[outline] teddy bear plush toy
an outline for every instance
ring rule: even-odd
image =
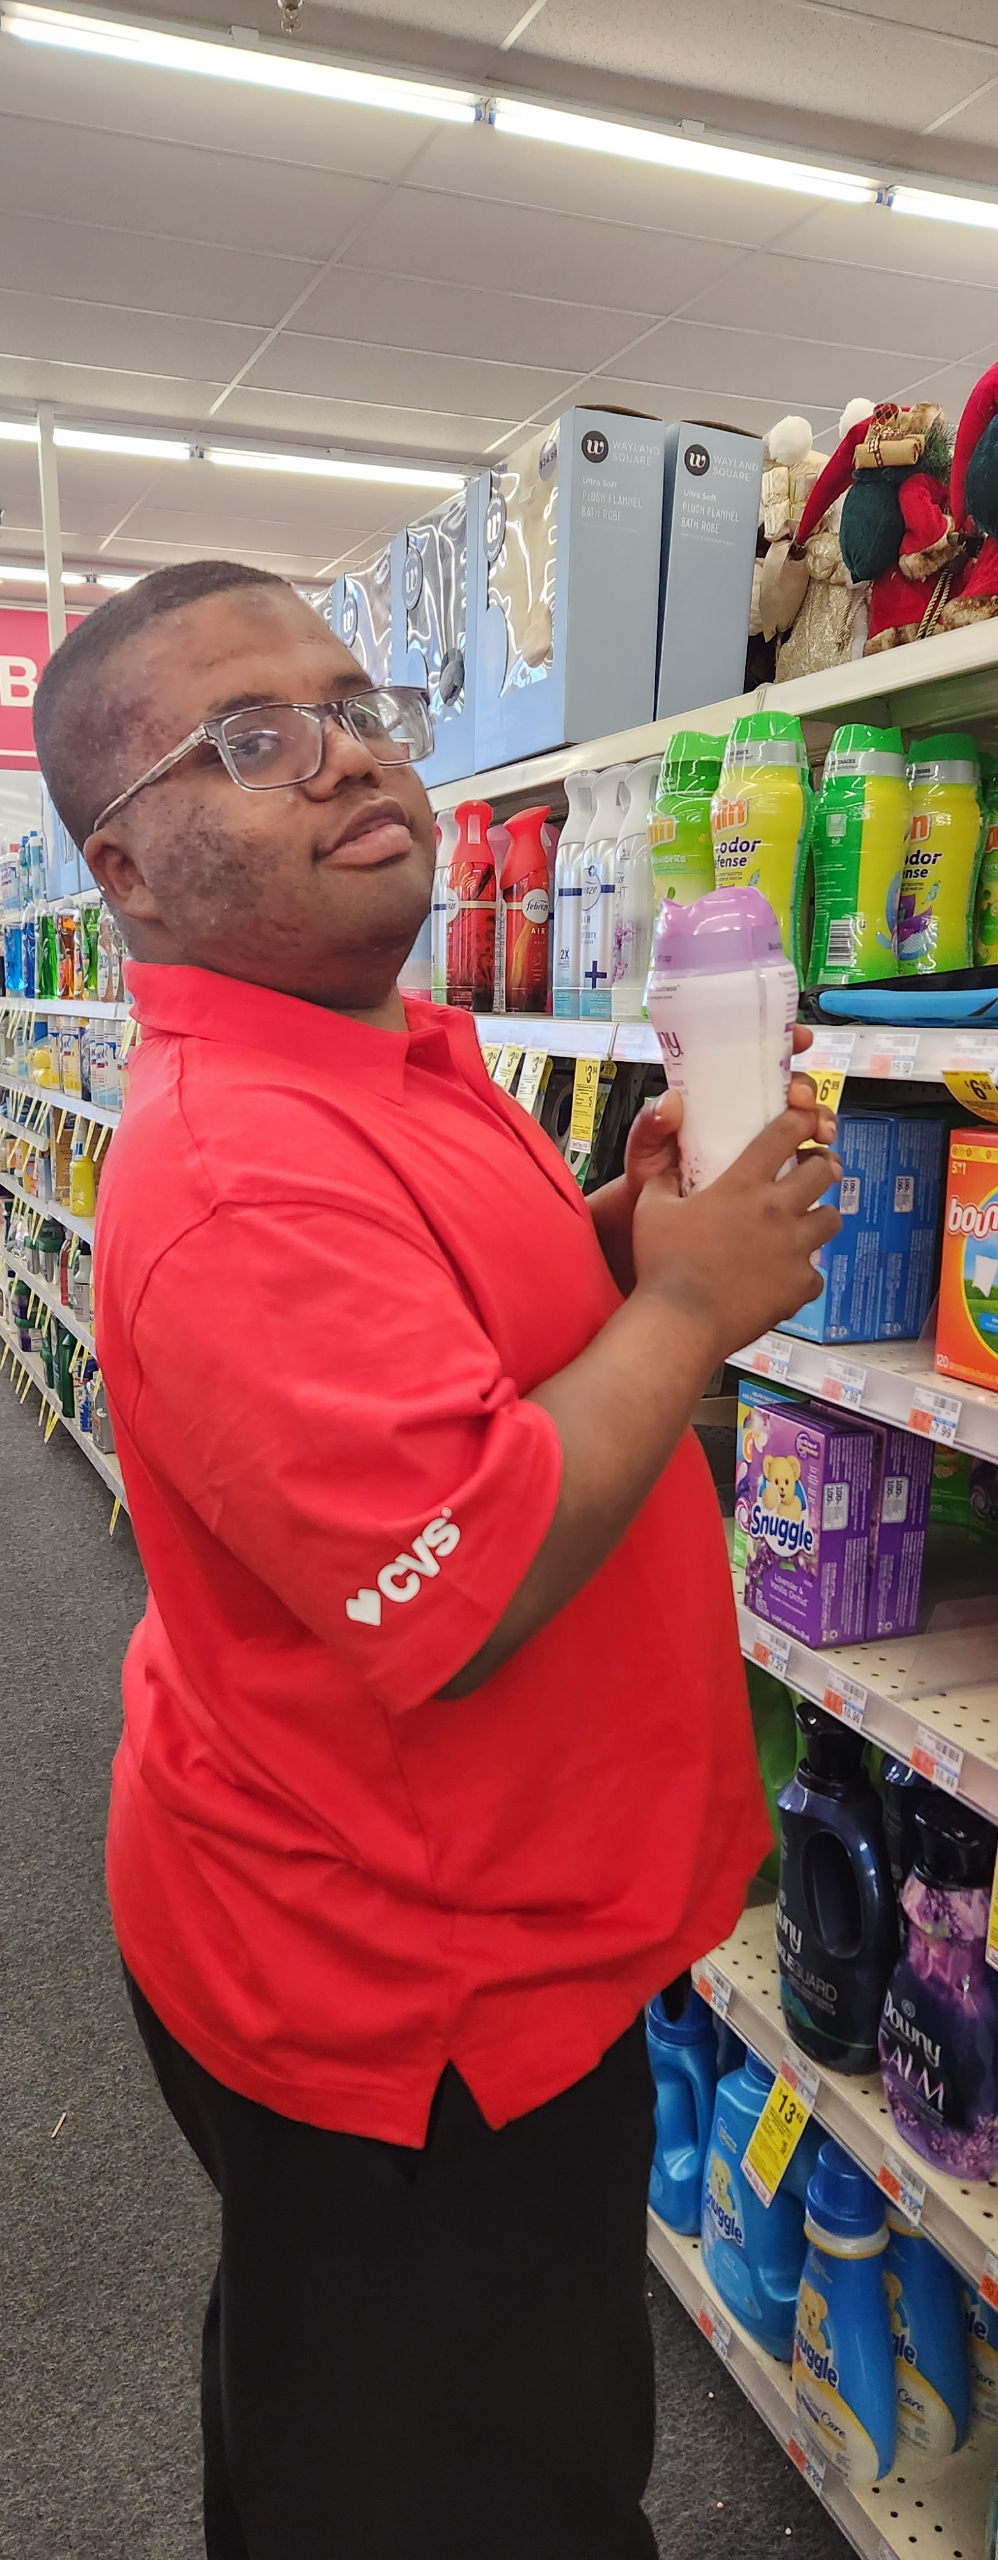
[[[850,426],[811,493],[801,520],[795,550],[800,554],[833,501],[845,493],[839,532],[842,559],[852,580],[870,582],[869,630],[864,655],[924,636],[938,624],[964,547],[949,504],[950,445],[942,410],[928,401],[903,410],[896,402],[879,403],[870,416]]]
[[[982,619],[998,617],[998,365],[993,365],[976,385],[965,407],[956,436],[951,483],[951,501],[955,518],[968,537],[972,555],[956,591],[946,601],[940,619],[944,628],[958,627]],[[978,548],[975,536],[986,537]]]

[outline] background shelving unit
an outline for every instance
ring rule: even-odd
[[[25,1373],[39,1393],[43,1406],[61,1425],[82,1452],[122,1509],[128,1510],[122,1474],[116,1459],[100,1450],[89,1434],[82,1431],[74,1418],[67,1416],[52,1395],[41,1364],[34,1355],[23,1350],[13,1329],[0,1316],[0,1339],[13,1356],[15,1366]]]

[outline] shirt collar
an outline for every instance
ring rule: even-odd
[[[126,980],[142,1030],[253,1049],[297,1061],[303,1067],[344,1077],[392,1097],[401,1098],[406,1066],[411,1058],[428,1067],[459,1065],[467,1075],[469,1064],[476,1081],[484,1071],[471,1017],[415,999],[406,999],[407,1034],[378,1029],[311,1002],[257,984],[198,967],[130,962],[125,969]]]

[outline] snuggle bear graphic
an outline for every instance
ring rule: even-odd
[[[812,2350],[817,2360],[829,2354],[829,2342],[823,2327],[828,2312],[828,2301],[804,2278],[799,2287],[797,2310],[797,2326],[801,2336]]]
[[[799,1518],[806,1509],[806,1498],[799,1480],[801,1473],[800,1461],[795,1456],[764,1456],[762,1463],[763,1484],[760,1489],[762,1508],[767,1512],[787,1518]]]

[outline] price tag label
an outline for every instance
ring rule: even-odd
[[[551,1060],[547,1053],[539,1049],[533,1049],[526,1053],[517,1089],[516,1098],[529,1114],[533,1115],[539,1099],[543,1094],[550,1077]]]
[[[790,1338],[772,1332],[762,1336],[743,1356],[756,1372],[780,1382],[787,1379],[793,1344]]]
[[[961,1415],[961,1399],[923,1384],[915,1390],[907,1419],[907,1428],[941,1445],[954,1446]]]
[[[962,1772],[964,1755],[961,1748],[920,1723],[916,1728],[916,1742],[910,1756],[910,1765],[933,1785],[952,1795],[958,1793]]]
[[[851,1410],[860,1409],[865,1388],[867,1372],[864,1366],[833,1356],[826,1356],[820,1392],[823,1399]]]
[[[799,2433],[795,2432],[788,2438],[786,2449],[789,2457],[801,2475],[816,2494],[821,2495],[825,2476],[825,2459],[804,2441]]]
[[[961,1108],[990,1123],[998,1123],[998,1087],[994,1072],[983,1066],[969,1069],[952,1066],[943,1069],[943,1083]]]
[[[816,1098],[819,1106],[833,1113],[838,1111],[846,1075],[845,1068],[819,1067],[806,1052],[799,1060],[799,1072],[812,1076],[816,1089]]]
[[[502,1051],[498,1045],[483,1045],[481,1054],[487,1071],[490,1077],[494,1076],[495,1070]]]
[[[756,1620],[752,1622],[753,1631],[748,1657],[778,1678],[785,1678],[788,1667],[791,1639],[786,1633],[770,1628]]]
[[[515,1081],[517,1072],[524,1055],[523,1048],[515,1045],[508,1045],[501,1049],[493,1074],[493,1082],[509,1094]]]
[[[867,1690],[862,1684],[837,1670],[830,1676],[823,1693],[821,1702],[826,1711],[857,1730],[862,1729],[867,1701]]]
[[[916,1068],[920,1036],[918,1032],[889,1031],[881,1035],[877,1033],[877,1046],[866,1062],[866,1073],[872,1077],[908,1080],[912,1078]]]
[[[702,2304],[697,2315],[697,2325],[724,2363],[728,2361],[732,2334],[730,2323],[705,2300]]]
[[[924,2183],[901,2159],[893,2150],[885,2147],[881,2164],[877,2173],[876,2184],[892,2203],[914,2225],[920,2224],[924,2207],[926,2189]]]
[[[694,1971],[694,1985],[703,2000],[723,2019],[727,2017],[730,2001],[730,1984],[710,1959],[703,1959]]]
[[[574,1076],[570,1136],[572,1143],[587,1148],[592,1146],[599,1086],[600,1062],[598,1057],[580,1057],[576,1061]]]
[[[813,2110],[817,2092],[819,2074],[801,2057],[785,2052],[775,2081],[751,2137],[741,2164],[745,2177],[765,2207],[771,2203]]]
[[[980,2277],[978,2289],[982,2298],[990,2308],[998,2310],[998,2258],[993,2252],[987,2252],[984,2269]]]

